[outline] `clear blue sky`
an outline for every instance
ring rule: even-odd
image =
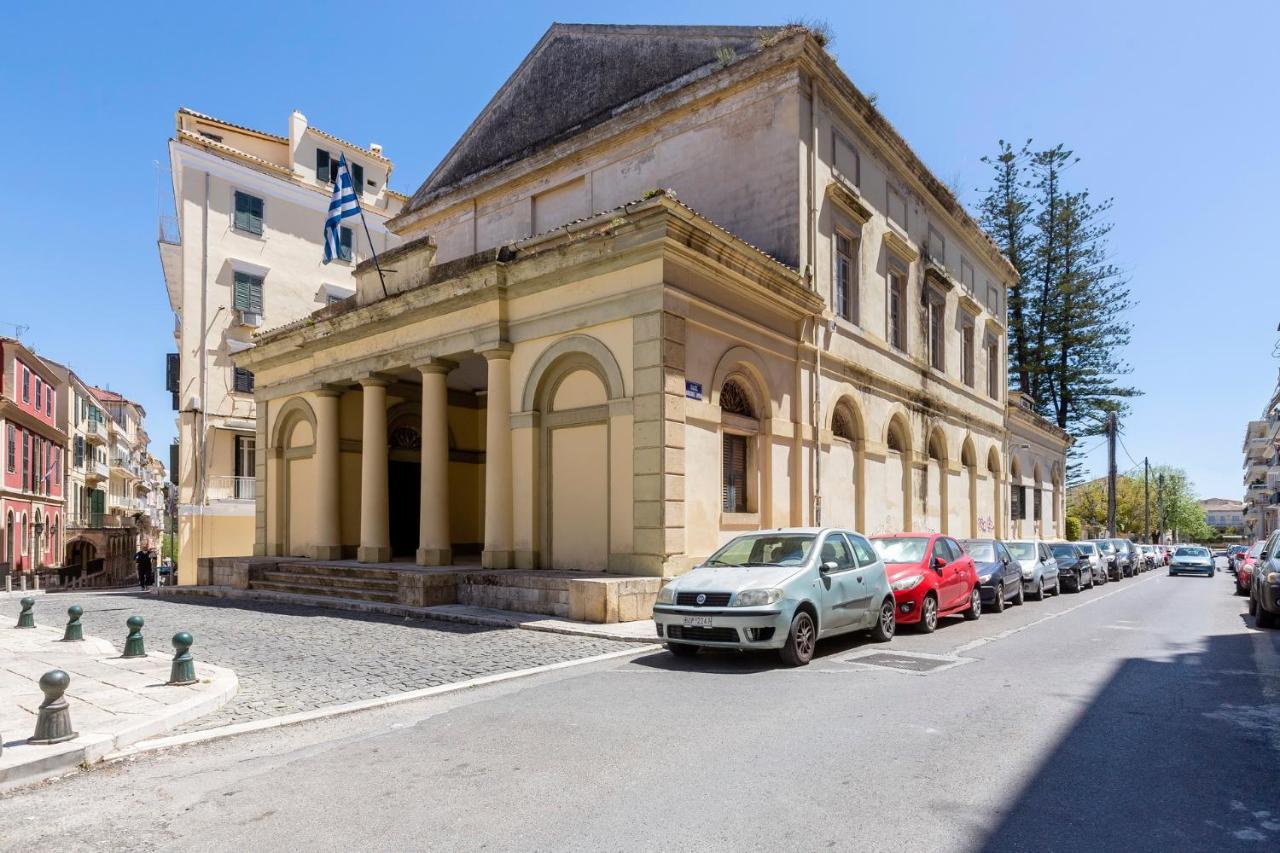
[[[162,458],[175,429],[163,380],[163,354],[173,348],[172,324],[155,247],[158,161],[167,202],[166,143],[180,105],[281,134],[290,110],[300,108],[316,126],[357,142],[381,142],[396,165],[392,186],[411,193],[551,22],[773,24],[795,15],[826,19],[835,34],[833,50],[856,85],[879,96],[879,106],[939,176],[960,185],[971,208],[988,178],[979,160],[1000,138],[1068,143],[1083,159],[1072,178],[1098,196],[1114,196],[1114,260],[1130,273],[1135,299],[1131,381],[1146,391],[1124,426],[1124,443],[1135,458],[1186,467],[1203,495],[1239,498],[1243,422],[1258,415],[1276,380],[1277,305],[1278,83],[1274,35],[1280,28],[1277,3],[1083,2],[1053,5],[1018,2],[816,3],[708,2],[697,3],[275,3],[211,7],[186,4],[20,4],[5,13],[9,39],[0,60],[0,126],[8,143],[8,200],[0,209],[9,261],[0,268],[0,324],[28,324],[25,341],[145,405],[155,450]],[[1090,456],[1092,472],[1101,474],[1106,460],[1100,451]]]

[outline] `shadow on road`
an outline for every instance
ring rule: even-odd
[[[1066,736],[1053,747],[1028,785],[1010,796],[1001,822],[978,848],[986,853],[1021,851],[1144,851],[1275,850],[1280,843],[1280,632],[1254,632],[1210,637],[1166,661],[1132,659],[1124,662]]]

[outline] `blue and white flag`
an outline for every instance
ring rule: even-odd
[[[342,220],[361,214],[359,202],[353,188],[350,173],[344,155],[340,155],[329,208],[324,230],[324,264],[341,257],[340,224]]]

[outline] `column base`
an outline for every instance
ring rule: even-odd
[[[452,558],[451,549],[443,548],[419,548],[416,552],[416,564],[420,566],[447,566],[452,564]]]
[[[509,569],[515,567],[514,552],[507,550],[498,551],[496,550],[484,550],[482,553],[482,567],[489,569]]]
[[[342,549],[340,545],[321,545],[312,547],[312,559],[324,561],[335,561],[342,559]]]
[[[362,546],[357,549],[357,561],[364,563],[390,562],[391,558],[391,550],[389,546],[385,547],[375,546]]]

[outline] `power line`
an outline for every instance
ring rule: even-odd
[[[1134,466],[1138,467],[1140,463],[1137,462],[1130,453],[1122,440],[1117,432],[1117,438],[1120,444],[1126,455]]]

